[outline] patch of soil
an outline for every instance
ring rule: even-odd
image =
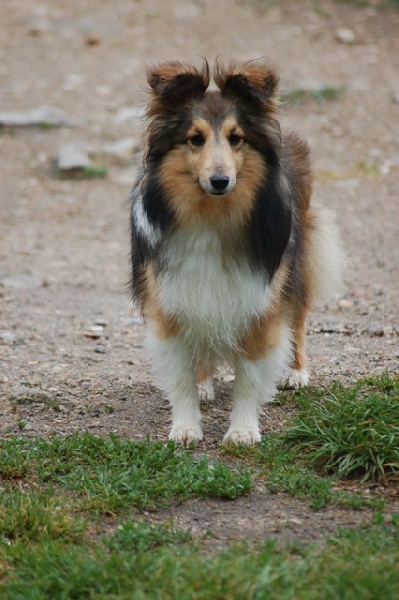
[[[280,494],[276,495],[268,495],[261,491],[255,491],[248,497],[240,497],[233,501],[212,499],[188,501],[167,511],[160,511],[155,514],[147,513],[147,519],[164,522],[171,517],[176,526],[191,532],[194,538],[203,538],[209,534],[208,547],[221,547],[232,540],[239,540],[244,538],[250,542],[272,539],[276,539],[281,544],[297,541],[319,541],[326,536],[336,534],[337,527],[346,528],[371,522],[372,514],[370,510],[355,511],[336,507],[318,511],[308,508],[305,501]]]
[[[66,4],[60,0],[3,0],[0,24],[0,112],[30,109],[44,104],[63,110],[79,127],[0,127],[1,212],[0,229],[0,362],[1,435],[34,436],[85,430],[102,435],[112,431],[130,439],[166,439],[170,410],[158,390],[154,389],[143,349],[143,326],[131,307],[127,290],[129,243],[127,199],[134,173],[135,155],[112,157],[100,154],[105,143],[140,137],[145,65],[165,59],[182,59],[198,63],[199,56],[247,59],[264,56],[279,68],[284,90],[332,88],[341,90],[338,99],[319,103],[312,99],[283,108],[282,125],[296,130],[311,143],[314,161],[315,197],[337,212],[349,259],[345,293],[310,315],[308,341],[313,384],[323,385],[336,378],[348,382],[364,375],[399,371],[398,337],[399,257],[398,231],[399,137],[399,11],[393,7],[357,7],[354,3],[289,1],[279,3],[256,0],[244,3],[237,0],[172,2],[120,0],[116,6],[104,0],[72,0]],[[305,509],[301,501],[283,496],[267,496],[261,491],[233,502],[193,501],[170,511],[179,525],[213,531],[221,540],[274,535],[314,539],[340,525],[356,523],[370,514],[334,508],[316,513]],[[60,148],[75,142],[83,143],[109,172],[105,179],[80,180],[56,178],[52,165]],[[216,453],[227,427],[232,385],[224,382],[221,371],[216,402],[204,408],[205,441],[201,449]],[[272,405],[266,409],[261,424],[265,434],[282,426],[287,415],[287,406]],[[352,43],[347,43],[340,30],[351,29]]]

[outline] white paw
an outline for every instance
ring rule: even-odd
[[[199,384],[198,385],[198,392],[200,401],[202,401],[206,403],[214,400],[215,396],[212,381],[210,377]]]
[[[308,385],[309,381],[309,375],[306,369],[295,370],[297,369],[290,369],[286,374],[280,381],[278,387],[282,390],[287,390],[291,389],[295,390],[299,389]]]
[[[223,443],[228,443],[230,442],[238,444],[254,445],[256,443],[261,441],[261,436],[258,427],[244,427],[240,428],[234,427],[235,428],[230,427],[223,439]]]
[[[203,434],[202,430],[200,426],[195,426],[175,425],[177,426],[172,426],[172,428],[169,435],[169,439],[179,444],[182,444],[186,446],[199,441],[203,439]]]

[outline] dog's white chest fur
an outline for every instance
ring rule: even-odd
[[[270,291],[261,274],[256,274],[245,260],[237,261],[230,259],[226,261],[222,251],[221,241],[217,233],[208,228],[193,227],[188,230],[175,232],[164,249],[163,254],[165,268],[162,272],[161,285],[161,301],[163,309],[168,313],[174,315],[182,326],[183,334],[193,348],[206,346],[210,351],[222,356],[237,348],[240,338],[245,332],[253,318],[263,313],[268,306]]]

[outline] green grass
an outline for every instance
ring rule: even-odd
[[[235,447],[231,446],[223,449],[222,453],[229,456],[238,457],[242,460],[257,467],[257,477],[265,480],[266,491],[273,494],[285,493],[291,496],[303,498],[313,510],[319,510],[331,505],[348,507],[355,510],[367,507],[381,511],[385,503],[384,499],[363,494],[360,488],[358,492],[348,491],[340,488],[336,475],[322,475],[307,463],[306,457],[300,456],[284,439],[284,434],[274,434],[264,437],[259,445],[253,448],[241,446]]]
[[[211,460],[170,443],[132,442],[113,436],[102,439],[86,433],[48,439],[29,439],[19,436],[0,441],[0,600],[166,599],[253,600],[257,599],[302,600],[379,600],[399,597],[399,515],[383,513],[383,500],[363,497],[361,480],[383,480],[386,485],[397,478],[399,380],[385,376],[365,379],[350,387],[335,384],[324,390],[309,388],[298,393],[281,395],[278,401],[297,405],[297,411],[281,432],[265,437],[257,447],[230,446],[222,450],[220,460]],[[254,477],[271,493],[287,493],[301,499],[316,509],[339,503],[351,509],[367,506],[375,509],[373,524],[338,533],[318,543],[279,545],[273,540],[249,545],[244,539],[219,550],[205,534],[194,540],[188,531],[177,528],[172,521],[151,524],[143,520],[143,511],[153,511],[192,498],[216,497],[230,499],[250,492]],[[340,488],[339,479],[347,477],[359,487],[360,493],[348,493]],[[227,460],[236,466],[226,467]]]
[[[6,441],[0,441],[0,452],[2,459],[0,466],[0,476],[6,480],[25,479],[37,481],[40,486],[61,489],[79,499],[80,509],[112,514],[131,507],[139,509],[150,508],[191,497],[211,496],[231,499],[250,491],[252,484],[249,472],[243,469],[230,470],[219,461],[209,462],[205,456],[194,459],[188,451],[177,447],[174,443],[130,442],[113,436],[103,439],[84,433],[48,440],[42,439],[32,440],[16,437]]]
[[[86,522],[77,510],[73,509],[73,503],[59,494],[53,496],[53,491],[45,493],[39,491],[33,487],[24,491],[14,487],[6,487],[0,494],[0,543],[6,544],[20,540],[24,542],[34,542],[47,539],[56,540],[77,540],[81,539],[87,526]]]
[[[78,180],[89,179],[102,179],[108,176],[108,170],[107,166],[103,165],[91,165],[85,167],[66,170],[61,170],[54,166],[54,173],[58,178],[63,179],[74,179]]]
[[[280,438],[273,437],[263,441],[258,450],[259,452],[258,459],[265,469],[267,491],[274,493],[287,493],[292,496],[303,498],[308,500],[311,508],[318,510],[332,504],[343,506],[354,509],[359,509],[367,506],[375,509],[382,508],[384,501],[381,499],[365,496],[361,493],[349,492],[337,489],[336,477],[322,477],[311,468],[303,464],[303,461],[298,458]]]
[[[335,101],[339,99],[345,91],[345,87],[328,86],[323,85],[316,89],[297,88],[283,92],[280,97],[280,101],[284,104],[290,103],[299,104],[303,104],[310,101],[314,101],[318,103],[329,101]]]
[[[191,540],[189,535],[164,525],[151,526],[145,524],[125,523],[113,533],[98,540],[77,545],[45,540],[28,547],[20,542],[0,552],[0,575],[3,583],[0,589],[0,597],[5,600],[21,600],[114,599],[125,600],[190,598],[194,599],[253,600],[257,599],[302,600],[375,600],[397,598],[399,593],[399,519],[395,515],[389,524],[380,524],[341,532],[320,546],[312,544],[278,547],[274,541],[265,542],[251,548],[243,541],[214,554],[206,554]]]

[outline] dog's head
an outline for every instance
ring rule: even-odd
[[[268,163],[277,150],[279,138],[279,129],[275,116],[277,105],[277,90],[278,78],[274,70],[269,67],[253,62],[238,66],[233,64],[227,67],[218,62],[212,74],[218,90],[208,90],[210,75],[208,64],[205,60],[200,70],[181,63],[164,63],[148,70],[148,82],[152,91],[147,113],[149,119],[148,140],[148,159],[157,164],[172,150],[174,157],[174,169],[179,164],[180,173],[179,182],[185,176],[196,182],[208,196],[226,196],[256,171],[259,177],[259,166],[254,158],[254,151],[265,157]]]

